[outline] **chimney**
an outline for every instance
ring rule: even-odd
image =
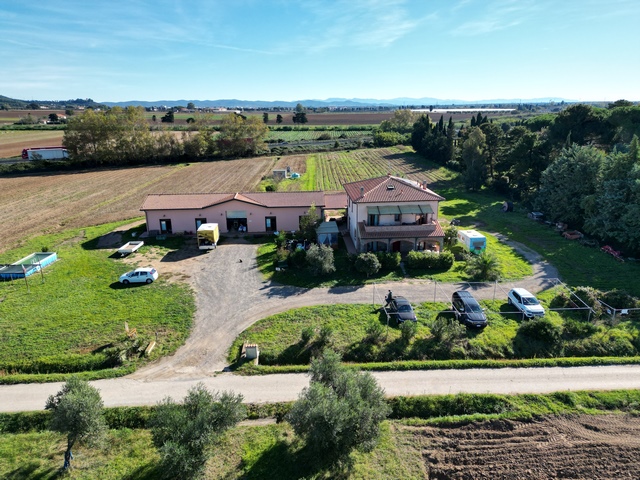
[[[364,195],[364,187],[361,186],[360,189],[360,197],[362,198]]]

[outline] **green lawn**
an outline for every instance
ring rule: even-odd
[[[299,308],[262,319],[240,334],[230,349],[228,361],[234,363],[243,343],[257,343],[260,347],[260,365],[304,365],[327,345],[339,352],[345,361],[359,363],[413,360],[450,360],[463,359],[486,360],[580,357],[637,356],[640,346],[639,332],[640,322],[631,318],[611,325],[606,318],[589,322],[578,315],[547,311],[545,318],[561,329],[561,338],[556,342],[524,335],[519,330],[521,324],[529,322],[512,313],[513,309],[503,300],[481,301],[488,314],[489,325],[481,330],[461,329],[442,340],[435,340],[432,330],[436,317],[446,317],[455,323],[451,313],[442,313],[450,305],[428,302],[414,305],[418,322],[416,336],[409,343],[402,341],[400,328],[393,319],[387,329],[386,316],[377,310],[378,305],[328,305]],[[368,329],[376,323],[383,327],[376,342],[370,335]],[[554,296],[553,291],[539,297],[547,309]],[[320,331],[324,329],[331,329],[330,341],[322,343]],[[309,329],[313,332],[310,340],[303,340],[304,332]]]
[[[517,204],[514,212],[504,213],[499,209],[505,199],[491,193],[467,193],[456,187],[437,191],[448,200],[440,204],[440,216],[448,219],[457,218],[464,224],[478,224],[481,230],[500,233],[515,241],[522,243],[540,254],[549,262],[558,269],[561,280],[573,286],[591,286],[602,290],[623,289],[635,296],[640,296],[640,282],[636,281],[640,274],[640,262],[618,262],[611,256],[602,252],[597,248],[583,246],[579,242],[567,240],[552,228],[529,219],[525,209]]]
[[[309,288],[354,285],[402,280],[406,277],[401,269],[390,271],[382,270],[369,277],[355,270],[347,254],[341,237],[339,249],[334,252],[336,272],[330,275],[314,277],[303,267],[298,268],[294,267],[279,272],[275,271],[273,260],[276,250],[275,242],[269,240],[259,246],[257,256],[258,265],[265,278],[279,283]],[[514,280],[521,279],[533,273],[531,265],[520,255],[511,248],[486,232],[482,232],[487,236],[488,251],[492,252],[497,258],[500,266],[501,280]],[[407,270],[407,278],[430,279],[442,282],[457,282],[473,280],[465,271],[466,261],[456,261],[448,271],[434,270]],[[457,246],[453,250],[461,254],[463,247]]]
[[[113,250],[96,249],[98,237],[111,231],[117,224],[112,224],[65,232],[31,239],[18,249],[4,253],[0,258],[0,262],[11,263],[35,251],[47,250],[57,252],[58,261],[44,269],[44,284],[39,273],[28,277],[28,290],[24,280],[0,283],[0,328],[3,346],[0,350],[0,369],[6,373],[60,373],[97,368],[104,355],[100,350],[124,338],[124,323],[136,329],[141,342],[146,344],[157,335],[158,345],[152,353],[152,358],[172,352],[187,339],[195,307],[192,292],[182,284],[169,283],[162,278],[150,285],[133,286],[126,288],[118,283],[118,276],[134,267],[111,257]],[[171,248],[159,247],[169,252]]]

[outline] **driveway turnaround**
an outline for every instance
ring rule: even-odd
[[[399,372],[373,372],[374,377],[384,389],[387,396],[470,393],[547,393],[557,391],[635,389],[640,388],[640,366],[619,366],[525,368],[415,371]],[[127,378],[101,380],[90,383],[99,388],[106,407],[123,406],[153,405],[168,396],[180,401],[189,389],[201,381],[209,390],[230,391],[242,394],[245,402],[257,403],[291,401],[296,399],[304,387],[308,385],[308,374],[280,374],[248,377],[224,373],[216,376],[197,379],[168,379],[144,381]],[[0,387],[0,412],[37,410],[43,409],[48,396],[60,390],[62,383],[49,384],[32,384],[6,385]]]
[[[196,293],[196,311],[193,331],[185,344],[175,353],[137,371],[129,377],[143,381],[169,379],[193,379],[206,377],[222,371],[228,364],[226,358],[229,347],[240,333],[257,321],[270,315],[305,306],[332,304],[374,303],[380,305],[384,303],[384,298],[389,288],[413,302],[438,301],[450,301],[452,291],[469,285],[443,284],[425,280],[410,280],[372,285],[307,289],[282,285],[265,281],[258,269],[256,259],[257,246],[240,239],[228,238],[216,249],[204,255],[196,255],[180,262],[178,268],[181,273],[187,276]],[[534,293],[554,285],[558,274],[554,268],[534,252],[519,244],[511,244],[532,263],[534,275],[508,286],[489,284],[471,286],[474,296],[485,299],[502,298],[506,301],[506,290],[515,286],[525,288]],[[154,265],[162,275],[164,263]]]

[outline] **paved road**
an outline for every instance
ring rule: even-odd
[[[640,366],[600,366],[596,367],[550,368],[445,370],[402,372],[377,372],[373,373],[388,396],[406,395],[472,393],[545,393],[564,390],[595,390],[640,389]],[[226,373],[215,376],[198,379],[173,379],[146,381],[124,378],[92,382],[100,391],[106,406],[153,405],[167,396],[182,400],[189,388],[201,381],[211,390],[227,390],[242,394],[246,402],[255,402],[259,403],[295,400],[300,392],[308,383],[308,376],[301,374],[286,374],[246,377]],[[25,384],[0,387],[0,411],[6,412],[43,409],[47,396],[58,392],[62,384]]]

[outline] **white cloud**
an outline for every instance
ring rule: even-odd
[[[486,4],[482,2],[481,7],[485,7],[484,11],[480,11],[476,18],[465,22],[452,29],[451,34],[455,36],[471,36],[487,34],[495,31],[507,29],[518,25],[524,22],[531,14],[540,9],[530,0],[496,0]],[[456,6],[460,9],[467,8],[472,3],[464,0]]]

